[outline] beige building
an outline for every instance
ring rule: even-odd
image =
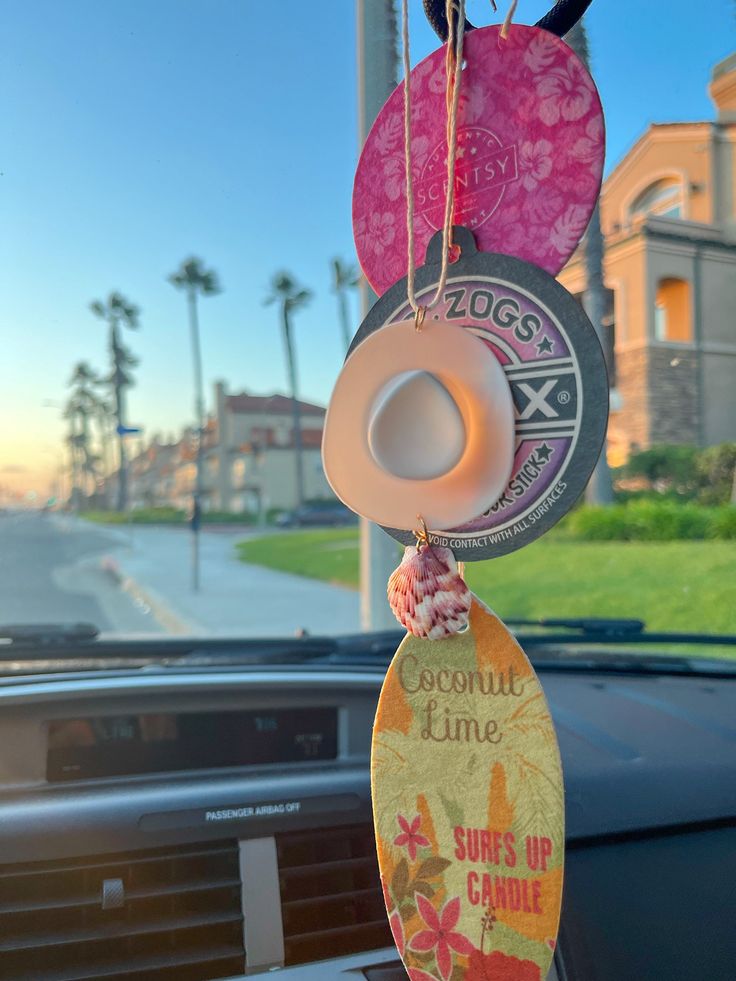
[[[211,455],[213,476],[211,507],[221,510],[262,512],[272,508],[291,509],[297,504],[296,473],[292,400],[284,395],[258,396],[246,393],[228,394],[224,381],[215,384],[215,421],[218,437]],[[322,500],[335,498],[323,473],[321,459],[321,442],[325,408],[301,400],[300,404],[300,422],[305,500]]]
[[[605,180],[601,197],[601,220],[605,241],[605,279],[610,297],[609,316],[605,326],[613,392],[608,451],[612,464],[622,463],[632,448],[667,442],[710,444],[736,440],[736,53],[715,67],[709,89],[717,113],[714,120],[652,125]],[[576,296],[585,290],[584,258],[579,248],[558,278]]]

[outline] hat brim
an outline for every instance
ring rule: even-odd
[[[427,319],[419,332],[411,319],[386,326],[367,337],[349,356],[337,380],[326,415],[322,451],[325,474],[336,495],[353,510],[379,524],[409,531],[416,526],[419,513],[430,529],[441,530],[458,526],[479,516],[500,497],[512,472],[515,441],[513,399],[503,368],[489,347],[479,338],[455,324]],[[455,467],[432,479],[405,479],[389,473],[376,462],[369,447],[368,434],[373,406],[389,382],[402,372],[425,371],[435,376],[452,396],[462,416],[466,434],[466,447]]]

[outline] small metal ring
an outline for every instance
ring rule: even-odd
[[[418,306],[415,312],[414,322],[416,331],[421,331],[426,315],[427,310],[426,306]]]
[[[426,523],[421,514],[417,514],[417,518],[420,523],[420,528],[412,530],[417,542],[416,548],[419,548],[430,545]]]
[[[536,26],[560,37],[568,33],[582,17],[593,0],[558,0],[549,12],[537,22]],[[445,7],[445,0],[423,0],[426,17],[437,35],[444,43],[447,39],[448,33],[448,26]],[[472,31],[476,28],[466,18],[465,32]]]

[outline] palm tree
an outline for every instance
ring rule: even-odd
[[[114,400],[114,414],[117,424],[119,461],[117,510],[122,511],[126,509],[128,496],[127,473],[127,458],[125,444],[126,411],[125,396],[126,391],[133,383],[131,368],[137,366],[138,361],[121,341],[120,334],[121,326],[133,330],[139,327],[139,308],[130,302],[118,292],[112,292],[106,301],[95,300],[89,305],[93,314],[106,322],[109,328],[110,346],[112,369],[110,376],[106,380],[112,391]]]
[[[86,478],[96,478],[99,458],[92,450],[89,422],[98,410],[100,399],[94,387],[99,381],[98,377],[86,361],[80,361],[74,367],[68,386],[72,390],[64,413],[70,421],[71,432],[69,439],[73,455],[77,450],[79,459],[75,466],[77,472],[81,471],[83,484],[87,483]],[[87,490],[83,485],[82,490]]]
[[[604,350],[607,350],[604,335],[603,321],[606,309],[606,297],[603,262],[604,250],[604,240],[601,227],[600,210],[600,202],[597,201],[581,247],[584,251],[586,283],[583,305],[595,329]],[[613,486],[604,443],[598,462],[586,490],[586,501],[595,504],[609,504],[613,502]],[[581,19],[566,36],[566,40],[584,64],[589,68],[590,62],[587,34],[583,19]]]
[[[302,449],[300,404],[298,398],[297,368],[293,341],[291,316],[293,312],[305,306],[313,298],[310,290],[300,287],[292,275],[284,270],[274,275],[271,282],[270,292],[264,303],[268,305],[277,302],[280,306],[282,333],[284,344],[292,405],[293,433],[297,498],[297,506],[301,507],[304,500],[304,483]]]
[[[358,286],[361,279],[355,264],[347,263],[336,257],[332,259],[333,289],[338,299],[338,309],[341,329],[343,337],[343,343],[345,351],[350,347],[351,333],[349,323],[349,316],[347,290]]]
[[[182,262],[178,270],[167,278],[175,288],[185,291],[187,300],[194,369],[195,401],[195,412],[197,435],[195,493],[195,507],[198,511],[201,501],[202,489],[203,437],[205,421],[202,366],[197,303],[198,295],[211,296],[222,292],[217,273],[213,270],[206,270],[201,259],[190,257]]]

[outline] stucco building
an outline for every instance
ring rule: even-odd
[[[211,492],[208,506],[225,511],[250,511],[256,513],[273,508],[291,509],[297,505],[297,495],[292,400],[284,395],[259,396],[246,393],[229,394],[223,381],[215,384],[215,420],[217,440],[208,458],[208,488]],[[300,400],[300,422],[305,500],[330,499],[334,497],[323,472],[321,460],[321,442],[325,408]]]
[[[609,428],[609,455],[613,463],[622,462],[632,448],[667,442],[710,444],[736,440],[736,53],[715,67],[708,89],[716,110],[713,120],[651,125],[605,180],[601,197],[601,222],[605,240],[605,280],[609,293],[609,314],[605,327],[612,386],[612,410]],[[581,247],[558,277],[568,290],[579,296],[585,289],[584,261]]]

